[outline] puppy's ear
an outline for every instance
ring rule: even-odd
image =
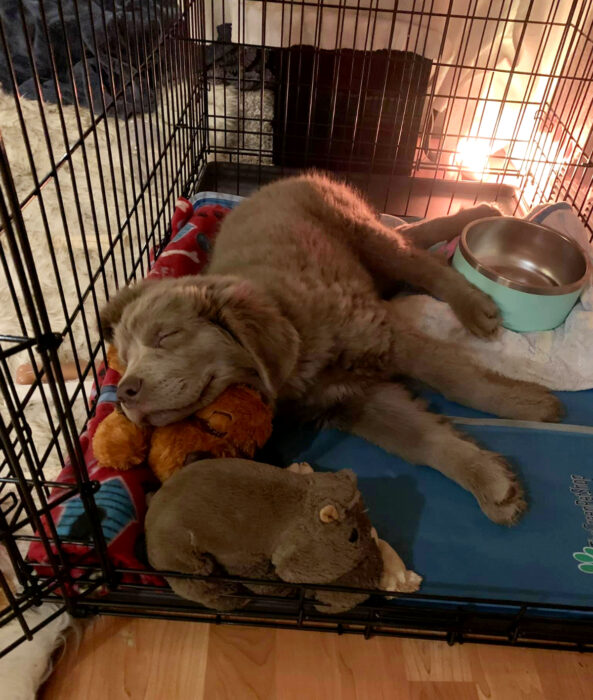
[[[275,396],[292,371],[297,360],[300,343],[299,335],[294,327],[283,315],[272,299],[246,281],[237,281],[224,286],[217,294],[217,307],[216,316],[212,320],[230,333],[253,357],[259,374],[269,394]]]
[[[110,343],[113,339],[113,335],[115,327],[120,320],[124,310],[127,305],[136,299],[139,298],[151,281],[149,280],[144,280],[132,285],[124,288],[118,291],[106,304],[101,310],[99,319],[100,329],[104,338]]]

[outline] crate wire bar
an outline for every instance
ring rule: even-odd
[[[141,573],[115,566],[109,558],[95,498],[98,485],[88,477],[78,437],[97,406],[93,388],[107,348],[96,327],[100,307],[119,287],[144,276],[167,241],[176,197],[206,190],[247,195],[266,182],[312,167],[336,172],[363,190],[379,210],[401,216],[440,216],[481,200],[496,201],[507,214],[523,215],[533,206],[556,198],[570,202],[589,231],[593,232],[593,0],[216,0],[40,0],[36,3],[0,2],[0,286],[0,541],[11,565],[0,572],[0,589],[6,599],[0,624],[17,620],[23,633],[3,654],[53,619],[29,625],[25,613],[44,601],[60,602],[56,613],[137,615],[380,635],[402,635],[489,643],[591,649],[593,625],[578,615],[593,609],[528,604],[524,602],[414,595],[386,603],[380,595],[337,619],[315,610],[302,585],[296,598],[256,597],[247,608],[229,614],[208,611],[175,597],[167,588],[122,582],[124,574]],[[73,560],[63,545],[80,542],[39,526],[42,518],[77,494],[89,519],[96,565]],[[49,563],[37,572],[24,557],[31,541],[42,541]],[[28,387],[15,383],[15,369],[27,362],[34,378]],[[75,483],[60,483],[58,474],[67,461],[74,467]],[[74,379],[64,378],[64,361],[73,365]],[[74,587],[72,567],[85,571]],[[53,488],[61,493],[49,503]]]

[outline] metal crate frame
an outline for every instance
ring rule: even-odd
[[[530,142],[512,187],[506,180],[518,167],[509,154],[519,138],[518,128],[509,138],[509,151],[478,177],[467,179],[463,164],[455,163],[449,142],[464,135],[448,127],[454,107],[446,107],[444,125],[437,130],[433,105],[440,99],[463,103],[463,113],[477,109],[480,99],[457,91],[462,71],[473,71],[482,80],[501,69],[467,63],[463,41],[453,61],[444,58],[442,46],[433,61],[434,71],[452,70],[453,81],[443,95],[433,83],[423,96],[422,119],[409,174],[376,172],[373,156],[362,173],[352,160],[341,174],[364,190],[379,209],[396,214],[424,215],[484,199],[497,200],[510,214],[519,211],[529,186],[533,202],[551,192],[571,202],[590,231],[593,144],[589,136],[593,111],[593,0],[552,3],[544,16],[531,0],[520,17],[514,17],[506,0],[484,10],[476,0],[464,15],[453,1],[446,12],[423,7],[386,9],[380,1],[239,0],[222,3],[222,19],[238,25],[239,45],[216,40],[215,19],[219,6],[212,0],[185,0],[171,18],[156,0],[132,6],[133,27],[154,19],[160,30],[133,47],[127,35],[108,48],[99,101],[93,100],[87,58],[82,59],[92,118],[84,127],[71,49],[82,38],[81,14],[88,0],[57,0],[62,28],[66,36],[64,9],[73,9],[78,35],[67,39],[68,76],[75,94],[76,133],[66,133],[65,103],[58,98],[57,109],[66,152],[59,156],[49,131],[47,110],[31,38],[25,29],[27,55],[32,67],[36,100],[51,167],[39,173],[11,56],[9,28],[0,20],[0,48],[9,64],[10,84],[31,173],[31,188],[19,193],[0,127],[0,260],[18,321],[13,331],[0,336],[0,391],[5,405],[0,417],[0,540],[9,554],[15,580],[0,572],[0,586],[9,603],[0,616],[0,625],[17,620],[23,635],[0,653],[6,653],[61,613],[128,615],[374,635],[411,636],[448,641],[591,650],[593,643],[593,608],[543,605],[517,601],[412,595],[388,603],[376,591],[369,602],[339,617],[324,615],[306,597],[311,586],[298,586],[295,597],[256,596],[246,608],[228,614],[209,611],[179,599],[165,589],[121,582],[121,575],[134,571],[115,568],[109,558],[94,499],[98,484],[89,479],[78,438],[83,426],[73,415],[74,401],[85,400],[85,419],[93,415],[95,400],[85,392],[84,379],[98,379],[96,361],[105,358],[104,339],[91,340],[89,327],[97,322],[99,287],[108,294],[150,269],[150,250],[160,251],[167,240],[175,197],[206,189],[248,194],[265,182],[293,172],[290,168],[272,166],[271,129],[283,130],[282,118],[264,115],[268,90],[290,90],[266,76],[266,13],[281,11],[280,43],[293,43],[300,24],[283,20],[305,10],[315,18],[314,41],[320,46],[325,13],[334,12],[339,20],[355,15],[365,28],[361,60],[367,61],[374,49],[374,31],[380,17],[391,22],[390,40],[397,21],[424,22],[460,23],[469,31],[481,24],[517,27],[520,46],[529,28],[541,27],[543,39],[525,79],[536,80],[550,37],[560,32],[558,60],[550,69],[553,86],[542,98]],[[36,252],[25,218],[29,207],[38,206],[50,255],[54,259],[51,221],[45,206],[49,184],[56,188],[63,228],[70,251],[73,234],[60,193],[60,176],[70,168],[71,186],[92,181],[91,153],[101,164],[100,187],[92,201],[94,225],[83,231],[80,259],[70,253],[72,273],[86,265],[89,273],[86,286],[78,285],[76,302],[57,326],[48,313]],[[75,593],[70,561],[54,528],[45,533],[39,519],[74,494],[80,494],[91,520],[97,565],[88,565]],[[53,438],[40,452],[26,414],[35,391],[41,396]],[[261,74],[254,90],[256,114],[248,113],[243,64],[248,49],[258,49]],[[36,379],[24,396],[17,392],[9,363],[16,355],[30,362]],[[109,246],[101,250],[97,267],[91,265],[90,237],[99,236],[95,207],[106,211]],[[73,465],[77,481],[66,485],[46,477],[46,465],[51,454]],[[216,101],[216,49],[236,51],[236,70],[222,71],[223,100]],[[116,197],[117,215],[107,216],[108,198],[125,164],[132,171],[132,191]],[[246,7],[261,6],[263,21],[260,43],[250,44],[245,38]],[[72,347],[79,388],[68,394],[59,355],[66,343]],[[24,545],[41,540],[49,556],[49,564],[40,575],[22,553]],[[59,602],[58,610],[34,628],[27,621],[25,612],[44,601]],[[122,107],[162,129],[158,136],[116,117]],[[557,154],[570,147],[570,161],[551,160],[539,147],[553,130]],[[101,14],[90,22],[95,50],[99,30],[108,27],[106,0],[100,0]],[[87,357],[78,356],[72,330],[80,320],[87,335]],[[358,116],[367,101],[363,81],[351,95]],[[411,55],[425,51],[419,32],[403,47]],[[115,73],[125,74],[123,54],[134,64],[125,81],[116,87]],[[108,156],[101,162],[98,133],[107,130]],[[51,77],[58,93],[59,76],[55,56],[50,51]],[[78,184],[71,165],[79,153],[84,167]],[[167,81],[174,86],[158,100],[151,90]],[[515,63],[506,72],[508,83],[525,72]],[[134,130],[143,155],[133,154],[129,136]],[[44,2],[40,2],[43,33],[50,40]],[[532,105],[528,93],[518,105],[521,115]],[[18,0],[18,18],[26,26],[24,4]],[[345,42],[343,33],[335,33],[336,51]],[[491,98],[503,107],[510,102],[505,95]],[[61,496],[50,501],[51,489],[61,489]],[[118,276],[115,262],[123,260],[123,273]],[[332,128],[339,123],[340,114],[332,114]],[[494,40],[489,57],[501,50]],[[311,105],[315,102],[315,85],[310,88]],[[231,87],[235,111],[230,110]]]

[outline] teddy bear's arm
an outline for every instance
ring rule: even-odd
[[[95,458],[101,467],[110,467],[120,470],[126,470],[145,461],[148,453],[150,430],[136,425],[123,414],[114,409],[98,426],[94,436],[92,445]]]

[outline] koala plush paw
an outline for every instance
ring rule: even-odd
[[[384,571],[381,581],[381,589],[392,592],[407,593],[412,593],[420,589],[423,578],[415,572],[410,570],[405,569],[396,573]]]
[[[385,591],[404,593],[411,593],[417,591],[420,587],[422,581],[422,577],[413,571],[407,569],[404,563],[395,550],[386,542],[379,538],[374,527],[370,533],[375,540],[380,551],[383,562],[383,572],[380,583],[380,588]]]
[[[308,474],[314,471],[312,467],[306,462],[300,463],[294,463],[287,467],[288,471],[299,474]]]

